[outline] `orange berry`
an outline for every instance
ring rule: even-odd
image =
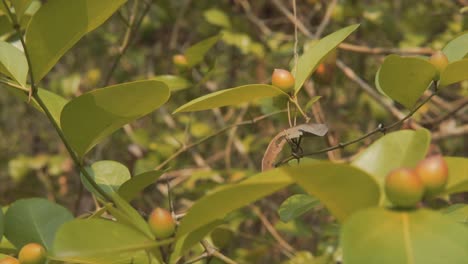
[[[36,243],[29,243],[22,247],[19,253],[18,258],[21,264],[41,264],[45,263],[46,259],[46,252],[45,248],[41,245]]]
[[[0,260],[0,264],[20,264],[20,262],[15,258],[8,256],[1,259]]]
[[[447,56],[441,51],[437,51],[429,58],[429,62],[435,66],[435,67],[438,71],[437,79],[438,79],[441,72],[443,72],[449,63]]]
[[[273,71],[272,78],[272,85],[277,87],[286,92],[294,88],[295,80],[293,76],[289,71],[282,69],[276,69]]]
[[[425,194],[428,196],[432,196],[439,193],[444,190],[448,180],[448,166],[446,162],[441,155],[436,155],[427,158],[419,162],[415,168],[415,172],[419,177],[423,183],[425,188]]]
[[[175,54],[172,59],[174,64],[179,67],[184,68],[188,66],[188,62],[186,56],[182,54]]]
[[[423,183],[416,173],[412,170],[405,168],[401,168],[394,170],[388,174],[385,180],[385,190],[387,197],[396,207],[405,208],[411,208],[416,206],[421,200],[423,196],[424,192],[424,187]]]
[[[170,212],[164,209],[160,208],[155,208],[149,216],[148,223],[153,233],[158,239],[162,239],[170,237],[175,231],[176,223],[172,216]]]

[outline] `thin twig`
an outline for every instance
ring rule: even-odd
[[[314,38],[319,39],[323,33],[329,22],[334,10],[337,3],[337,0],[331,0],[329,4],[325,13],[325,14],[314,35]]]
[[[462,99],[461,102],[451,109],[446,113],[435,118],[425,122],[420,122],[424,125],[430,125],[432,126],[440,123],[454,115],[459,111],[463,109],[468,106],[468,97],[466,97]]]
[[[434,140],[441,140],[449,137],[453,137],[460,136],[468,134],[468,124],[466,124],[455,128],[453,128],[447,131],[440,131],[432,133],[431,138]]]

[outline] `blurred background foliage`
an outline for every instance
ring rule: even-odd
[[[264,100],[254,104],[193,113],[171,114],[179,105],[209,92],[250,83],[269,83],[269,77],[274,68],[289,68],[294,56],[294,24],[286,14],[292,14],[292,0],[225,0],[219,1],[203,0],[130,1],[104,25],[86,36],[64,57],[40,85],[69,99],[91,90],[111,84],[157,77],[172,81],[173,93],[169,102],[160,109],[117,132],[97,146],[87,157],[87,164],[103,159],[118,161],[128,166],[133,175],[155,168],[185,146],[202,139],[229,125],[285,109],[285,104],[276,100]],[[298,28],[298,49],[301,54],[318,34],[322,36],[354,23],[361,23],[360,28],[345,41],[353,47],[342,46],[320,66],[300,96],[303,106],[315,95],[319,95],[320,109],[308,107],[307,112],[320,111],[331,132],[327,142],[321,139],[306,140],[303,144],[304,151],[318,150],[335,140],[334,144],[355,138],[383,123],[389,123],[396,119],[335,65],[337,57],[373,88],[375,74],[386,54],[410,49],[413,55],[426,56],[466,30],[468,26],[467,0],[373,0],[359,1],[297,0],[297,18],[305,28]],[[93,209],[93,200],[82,188],[73,165],[54,130],[42,114],[13,96],[6,89],[0,89],[0,201],[3,206],[22,197],[44,196],[70,207],[78,215]],[[253,263],[279,263],[289,253],[275,242],[265,227],[264,217],[297,251],[304,251],[288,263],[308,263],[315,255],[322,255],[325,263],[329,250],[337,245],[338,226],[321,205],[313,206],[312,212],[286,223],[279,220],[277,208],[291,193],[303,193],[296,186],[259,202],[251,207],[230,214],[230,224],[217,229],[212,236],[215,244],[237,260]],[[171,191],[177,212],[184,212],[192,202],[220,184],[238,181],[260,170],[262,155],[271,138],[288,126],[287,116],[284,111],[254,124],[233,128],[187,150],[167,164],[166,179],[171,179]],[[442,116],[460,103],[466,103],[468,85],[465,81],[441,92],[438,100],[424,107],[415,115],[414,120],[432,130],[435,138],[432,150],[448,156],[466,156],[468,151],[467,135],[450,135],[451,130],[466,125],[468,119],[466,106],[452,116],[434,125],[429,121]],[[172,61],[172,56],[183,52],[194,43],[219,34],[220,40],[207,54],[202,63],[189,70],[177,68]],[[162,182],[148,189],[135,203],[143,215],[157,204],[167,206],[167,186]],[[331,156],[324,154],[315,158],[349,159],[372,141],[375,137],[340,151]],[[0,32],[2,40],[15,41],[4,13],[0,18]],[[23,23],[38,9],[40,1],[35,0],[26,13]],[[132,20],[140,23],[134,23],[127,40],[128,25]],[[253,209],[258,207],[265,209],[259,214]]]

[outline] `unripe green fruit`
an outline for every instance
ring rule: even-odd
[[[188,66],[188,62],[186,56],[182,54],[175,54],[172,59],[174,64],[179,67],[184,68]]]
[[[388,174],[385,180],[385,190],[387,197],[396,207],[405,208],[411,208],[416,206],[421,200],[423,196],[424,192],[424,185],[415,172],[409,169],[405,168],[401,168],[393,171]]]
[[[155,208],[149,216],[148,223],[153,233],[158,239],[162,239],[170,237],[174,232],[176,227],[176,223],[172,216],[170,212],[164,209],[160,208]]]
[[[41,245],[36,243],[29,243],[21,248],[21,249],[18,256],[19,262],[22,264],[41,264],[45,263],[46,259],[46,252],[45,248]]]
[[[15,258],[8,256],[2,259],[0,259],[0,264],[20,264],[20,262]]]
[[[432,196],[439,193],[444,190],[448,180],[448,166],[445,160],[441,156],[437,155],[426,158],[419,162],[415,168],[415,172],[421,180],[425,188],[425,196]]]
[[[286,92],[294,88],[295,80],[293,76],[289,71],[282,69],[276,69],[273,71],[272,78],[272,85],[277,87]]]
[[[429,62],[434,65],[437,70],[438,70],[439,74],[444,71],[447,66],[449,63],[447,56],[442,52],[441,51],[437,51],[429,58]]]

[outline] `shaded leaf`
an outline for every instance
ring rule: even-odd
[[[219,38],[218,34],[217,36],[211,37],[201,41],[188,48],[185,52],[185,55],[187,59],[189,67],[193,66],[203,61],[203,59],[207,52],[218,42]]]
[[[16,18],[17,16],[18,21],[20,21],[23,15],[29,6],[33,1],[34,0],[10,0],[11,3],[15,10]]]
[[[64,108],[61,115],[61,123],[64,134],[76,152],[81,157],[104,138],[112,133],[122,126],[143,116],[155,110],[168,100],[170,93],[168,88],[164,83],[152,80],[120,84],[99,89],[86,93],[70,101]]]
[[[355,212],[364,208],[375,206],[379,204],[381,199],[381,192],[379,184],[372,176],[361,170],[352,166],[345,164],[337,164],[329,162],[320,162],[304,165],[300,165],[282,169],[293,179],[312,196],[320,200],[330,211],[336,218],[342,222]]]
[[[120,163],[113,161],[108,160],[104,160],[93,163],[87,170],[90,175],[101,189],[106,193],[111,194],[117,192],[122,184],[131,179],[130,173],[127,167]],[[105,200],[93,187],[86,179],[81,173],[82,181],[85,187],[92,193]]]
[[[309,195],[303,194],[297,194],[291,196],[284,201],[281,205],[278,211],[281,221],[288,222],[300,216],[308,211],[313,208],[320,203],[317,199]]]
[[[252,84],[226,89],[211,93],[197,98],[181,106],[174,111],[174,113],[206,110],[224,106],[235,105],[256,100],[263,98],[273,97],[279,95],[287,96],[287,94],[274,86],[262,84]]]
[[[376,82],[380,85],[377,86],[388,96],[408,108],[412,108],[416,102],[428,87],[436,75],[437,71],[435,67],[425,59],[417,57],[403,57],[396,55],[388,55],[385,59],[378,73]]]
[[[465,80],[468,80],[468,59],[463,59],[449,64],[441,74],[440,79],[440,84],[441,86],[445,86],[458,82]]]
[[[189,88],[192,85],[191,82],[186,79],[179,76],[173,75],[160,75],[150,79],[158,81],[165,83],[167,85],[171,92],[177,91]]]
[[[90,0],[76,0],[72,1],[64,0],[47,0],[42,6],[33,16],[26,30],[25,36],[33,71],[34,80],[37,84],[50,70],[63,55],[87,33],[93,30],[106,21],[126,0],[102,0],[98,1]]]
[[[87,220],[75,220],[67,223],[62,226],[57,233],[54,243],[53,251],[51,255],[51,259],[75,263],[103,264],[112,263],[130,263],[136,252],[143,250],[148,250],[170,242],[170,240],[166,240],[157,242],[148,238],[139,232],[129,227],[119,223],[111,221],[98,219],[91,219]]]
[[[468,227],[468,205],[464,204],[454,204],[450,206],[441,210],[441,212],[457,222],[463,224]]]
[[[73,215],[65,208],[57,204],[51,202],[45,199],[35,198],[30,199],[24,199],[15,201],[8,209],[5,216],[5,237],[17,248],[22,248],[25,244],[34,242],[43,245],[46,249],[51,249],[54,238],[57,231],[61,225],[73,219]]]
[[[449,173],[447,186],[444,192],[446,194],[450,194],[455,193],[464,192],[468,191],[468,158],[462,157],[444,157],[448,165],[448,173]]]
[[[468,258],[468,229],[462,225],[456,224],[450,219],[436,212],[427,210],[401,211],[393,211],[382,208],[373,208],[356,213],[343,226],[341,237],[341,243],[343,250],[343,262],[349,264],[375,263],[384,264],[392,264],[396,263],[407,264],[423,263],[428,264],[450,263],[457,264],[465,263]]]
[[[18,49],[9,43],[0,40],[0,73],[2,73],[9,77],[18,82],[21,86],[26,87],[27,76],[28,72],[28,66],[26,58],[23,52]]]
[[[424,129],[415,131],[411,130],[403,130],[394,132],[387,134],[373,143],[352,162],[352,165],[362,169],[363,170],[376,177],[381,184],[389,172],[397,168],[404,167],[413,167],[421,160],[425,157],[430,143],[430,133]]]
[[[143,189],[156,182],[159,177],[165,172],[159,171],[153,170],[155,171],[150,171],[139,174],[133,177],[122,184],[118,190],[118,193],[124,200],[129,201],[133,200]]]
[[[304,83],[323,60],[325,60],[326,56],[331,52],[354,31],[360,26],[356,24],[344,28],[334,32],[330,34],[319,40],[316,44],[311,47],[303,54],[299,57],[296,70],[293,69],[291,72],[295,73],[295,87],[294,85],[295,94],[298,94]]]
[[[452,40],[444,47],[442,51],[447,57],[450,63],[464,58],[468,53],[468,32],[466,32]]]

